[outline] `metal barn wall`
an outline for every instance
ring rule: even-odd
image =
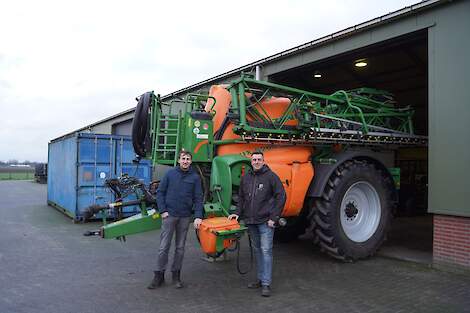
[[[103,134],[112,134],[112,129],[114,124],[117,124],[128,120],[133,118],[133,112],[134,111],[127,113],[120,116],[116,116],[115,118],[111,118],[102,122],[98,122],[93,125],[91,125],[91,131],[92,133]]]
[[[470,98],[469,94],[470,78],[470,1],[456,1],[428,13],[428,17],[435,21],[435,26],[429,28],[428,36],[429,54],[429,206],[429,212],[470,217],[470,205],[468,199],[470,188]]]
[[[418,15],[402,18],[399,22],[393,22],[375,27],[338,40],[323,44],[315,48],[263,66],[262,75],[266,79],[271,75],[297,67],[305,65],[331,57],[391,39],[413,32],[428,28],[433,25],[433,22],[422,18]]]
[[[451,214],[461,216],[470,216],[470,206],[467,200],[467,195],[470,185],[467,175],[470,171],[470,99],[468,92],[470,81],[470,5],[470,1],[453,1],[439,6],[359,33],[271,63],[263,65],[263,76],[266,80],[270,75],[383,41],[423,29],[428,29],[429,89],[429,188],[429,211],[433,213]]]
[[[125,135],[130,136],[132,133],[132,123],[133,119],[132,119],[112,124],[111,129],[111,133],[114,135]]]

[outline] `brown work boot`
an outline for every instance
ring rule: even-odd
[[[264,285],[262,286],[261,295],[264,297],[270,297],[271,293],[271,290],[269,285]]]
[[[154,277],[152,281],[148,287],[146,288],[150,289],[154,289],[161,286],[164,282],[164,271],[154,271]]]
[[[183,288],[183,284],[181,280],[181,272],[179,271],[172,271],[172,281],[175,286],[175,288],[180,289],[178,288]]]
[[[250,289],[256,289],[261,288],[261,281],[259,281],[255,282],[249,283],[247,287]]]

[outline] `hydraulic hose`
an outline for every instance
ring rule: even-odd
[[[132,141],[134,149],[137,155],[141,157],[145,157],[147,152],[151,151],[151,143],[148,128],[149,115],[149,111],[150,105],[152,100],[153,92],[145,92],[139,99],[135,111],[132,127]]]
[[[131,200],[129,201],[123,202],[119,202],[102,205],[97,205],[99,204],[92,205],[84,209],[82,213],[85,219],[89,219],[90,218],[95,214],[102,210],[109,209],[117,207],[125,207],[134,205],[138,205],[143,201],[139,200]]]
[[[242,271],[240,265],[240,250],[241,246],[240,242],[240,238],[237,238],[236,242],[237,258],[236,262],[238,274],[244,275],[248,273],[252,270],[253,266],[253,258],[254,260],[253,253],[253,247],[252,247],[250,235],[248,233],[248,238],[250,250],[250,264],[249,268],[245,271]]]
[[[235,241],[235,246],[232,248],[227,248],[227,250],[232,251],[230,252],[237,251],[236,265],[238,273],[242,275],[244,275],[248,273],[252,270],[253,266],[253,260],[254,258],[250,235],[248,233],[248,238],[250,250],[250,263],[249,267],[246,271],[242,271],[241,269],[240,262],[240,250],[241,246],[240,241],[241,237],[237,237]],[[213,258],[215,259],[219,257],[223,254],[225,250],[221,252],[217,252],[214,254],[207,254],[208,256]],[[197,238],[199,244],[201,244],[199,234],[197,229],[195,229],[196,238]]]

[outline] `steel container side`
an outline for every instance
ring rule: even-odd
[[[77,157],[77,152],[76,137],[68,137],[63,140],[49,143],[48,148],[48,180],[47,197],[48,203],[60,209],[68,215],[74,218],[76,217],[76,185],[77,173],[76,169]]]
[[[108,191],[104,185],[106,179],[114,177],[114,171],[113,171],[115,155],[114,150],[114,139],[110,136],[106,136],[91,134],[79,134],[77,138],[78,152],[77,173],[78,171],[77,190],[77,213],[81,216],[86,208],[92,204],[104,204],[114,201],[112,194]]]
[[[115,200],[112,193],[104,185],[106,179],[113,178],[126,174],[140,178],[146,184],[150,183],[152,170],[149,161],[141,161],[138,166],[132,163],[135,154],[132,147],[131,138],[127,136],[119,136],[85,133],[81,133],[71,137],[67,137],[62,140],[56,140],[49,144],[49,174],[53,176],[48,179],[48,203],[60,208],[65,213],[77,219],[81,219],[84,209],[93,204],[105,204]],[[140,211],[138,206],[123,208],[124,215],[128,216]],[[135,199],[134,195],[129,195],[125,200]]]

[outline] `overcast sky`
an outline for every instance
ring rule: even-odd
[[[1,1],[0,14],[0,160],[47,161],[47,144],[52,139],[135,106],[135,97],[150,89],[163,95],[287,49],[416,3],[418,0],[382,0],[274,1],[112,1],[87,0],[73,1],[18,1]]]

